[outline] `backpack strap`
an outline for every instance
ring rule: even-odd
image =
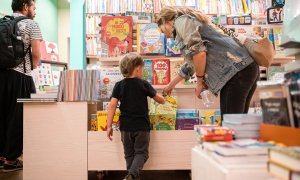
[[[29,46],[25,52],[25,54],[23,64],[24,72],[27,73],[26,68],[26,60],[25,58],[27,53],[29,53],[30,58],[31,62],[31,69],[33,69],[32,60],[31,53],[30,48],[31,50],[31,45],[29,45]],[[10,19],[15,21],[17,23],[21,21],[27,19],[31,19],[25,16],[14,17],[12,16],[8,16],[9,19],[10,17]]]
[[[15,21],[18,23],[18,22],[26,19],[31,19],[25,16],[20,16],[18,17],[14,17],[16,18],[13,17]]]
[[[30,60],[31,64],[30,62],[31,66],[31,70],[33,70],[33,64],[31,50],[31,43],[25,52],[25,54],[23,64],[24,71],[26,74],[26,61],[25,57],[26,59],[26,54],[29,53]]]

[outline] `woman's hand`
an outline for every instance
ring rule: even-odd
[[[174,86],[170,83],[163,89],[162,94],[165,95],[170,95],[171,94],[173,89],[174,89]]]
[[[201,95],[201,91],[202,92],[205,87],[206,89],[206,86],[202,79],[197,79],[197,85],[195,91],[195,95],[200,99],[202,99]]]

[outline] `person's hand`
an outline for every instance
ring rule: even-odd
[[[112,127],[107,127],[107,136],[110,141],[112,141],[113,131]]]
[[[165,95],[170,95],[172,91],[174,88],[175,87],[170,84],[169,84],[163,89],[162,94]]]
[[[201,93],[205,87],[205,83],[204,85],[203,81],[198,81],[197,84],[195,91],[196,98],[197,96],[200,100],[201,98],[202,100]]]

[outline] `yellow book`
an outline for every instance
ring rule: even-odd
[[[245,14],[248,13],[249,10],[247,5],[246,0],[242,0],[243,8]]]
[[[97,114],[97,119],[98,131],[106,131],[107,129],[107,120],[108,112],[106,111],[98,111]],[[120,123],[119,120],[120,112],[118,111],[116,111],[113,119],[113,129],[118,129]]]

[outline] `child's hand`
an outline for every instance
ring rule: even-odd
[[[112,141],[113,131],[112,127],[107,127],[107,136],[110,141]]]

